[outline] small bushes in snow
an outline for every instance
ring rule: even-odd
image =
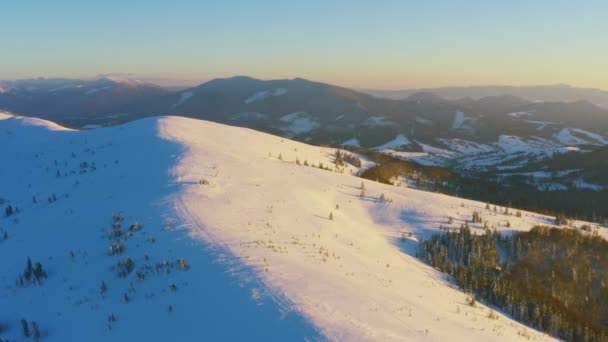
[[[122,230],[122,222],[124,221],[124,217],[122,213],[114,213],[112,216],[112,223],[108,233],[109,238],[112,240],[118,241],[123,235],[124,234]]]
[[[131,257],[127,256],[127,257],[119,262],[116,266],[116,274],[121,278],[125,277],[130,274],[133,270],[135,266],[135,264]]]
[[[103,298],[107,292],[108,288],[106,283],[104,282],[106,281],[102,281],[100,287],[100,293]]]
[[[32,263],[31,259],[32,258],[28,257],[25,270],[19,277],[17,282],[19,286],[27,286],[32,284],[36,284],[40,285],[47,277],[47,273],[43,268],[41,263],[37,262],[36,263]]]
[[[23,336],[27,338],[31,336],[31,334],[28,322],[24,319],[21,319],[22,332]]]
[[[34,340],[35,341],[39,341],[41,334],[37,322],[33,321],[31,325],[32,325],[32,336]]]
[[[554,221],[556,226],[563,226],[571,224],[570,223],[570,221],[565,215],[561,214],[557,214]]]
[[[482,219],[480,213],[476,211],[474,211],[472,215],[472,222],[475,223],[482,223]]]
[[[32,321],[31,323],[31,327],[30,329],[30,325],[27,320],[23,319],[21,319],[21,327],[23,336],[27,338],[32,337],[34,341],[39,341],[41,337],[41,334],[40,329],[37,323],[38,322]]]
[[[116,316],[112,313],[109,315],[108,316],[108,321],[109,323],[116,322],[117,320]]]
[[[129,228],[130,231],[137,231],[142,229],[144,227],[138,222],[136,222],[132,224],[131,225]]]
[[[5,216],[8,217],[12,216],[15,212],[15,209],[10,205],[8,205],[5,209]]]
[[[474,297],[467,296],[469,297],[466,298],[466,302],[469,306],[474,307],[476,306],[476,301]]]
[[[122,254],[124,250],[124,246],[119,242],[112,244],[109,249],[109,254],[111,255],[115,255]]]
[[[393,202],[393,200],[387,197],[382,193],[380,197],[379,196],[379,201],[380,201],[385,204],[389,204]]]
[[[179,264],[183,271],[184,270],[188,270],[190,269],[190,265],[188,263],[185,259],[180,258],[179,260]]]

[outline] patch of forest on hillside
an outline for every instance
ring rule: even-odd
[[[419,257],[434,267],[452,276],[461,288],[487,303],[498,307],[514,318],[551,335],[570,341],[608,341],[608,242],[600,237],[571,229],[563,229],[538,226],[527,232],[505,236],[487,229],[485,235],[473,235],[466,225],[457,231],[438,234],[421,242]],[[468,303],[474,306],[474,298]]]

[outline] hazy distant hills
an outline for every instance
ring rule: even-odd
[[[56,79],[41,79],[6,81],[0,81],[0,108],[9,111],[25,115],[29,115],[52,119],[56,119],[61,122],[74,122],[91,120],[105,116],[135,115],[148,116],[157,110],[160,98],[171,92],[156,85],[135,80],[123,79],[102,78],[90,80]]]
[[[260,80],[243,76],[214,80],[182,91],[172,91],[138,80],[101,78],[93,80],[41,79],[13,81],[0,81],[0,109],[24,115],[37,116],[77,128],[113,125],[143,117],[161,115],[178,115],[251,128],[302,141],[421,153],[425,156],[422,162],[443,164],[447,161],[460,161],[459,166],[475,169],[513,164],[513,155],[526,162],[572,151],[588,151],[608,144],[608,110],[586,100],[575,99],[574,94],[587,91],[564,86],[546,87],[501,87],[445,88],[440,91],[431,90],[399,95],[408,97],[398,100],[379,97],[345,88],[298,78],[285,80]],[[559,101],[531,101],[533,94],[551,96]],[[516,93],[506,94],[507,89]]]
[[[386,90],[366,89],[361,91],[375,96],[396,99],[404,99],[418,92],[428,92],[447,99],[453,100],[467,98],[478,99],[482,97],[508,95],[520,97],[529,101],[535,102],[539,101],[550,102],[569,102],[573,101],[586,100],[602,107],[608,107],[608,91],[591,88],[582,88],[559,84],[557,85],[521,86],[485,86],[463,87],[449,87],[403,90]]]

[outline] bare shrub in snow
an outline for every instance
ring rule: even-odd
[[[116,266],[116,274],[121,278],[125,277],[133,271],[135,265],[134,262],[131,257],[127,256],[127,257],[119,262]]]

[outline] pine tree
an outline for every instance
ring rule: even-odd
[[[344,164],[342,153],[338,150],[336,150],[335,155],[335,157],[334,162],[336,166],[343,166]]]
[[[37,341],[40,339],[40,333],[38,325],[34,320],[32,323],[32,332],[33,338],[36,342]]]
[[[24,274],[25,278],[28,282],[30,281],[33,275],[33,265],[30,257],[28,256],[26,267]]]
[[[10,205],[8,205],[5,210],[5,215],[8,217],[14,214],[14,211],[12,206]]]
[[[103,297],[106,294],[107,290],[107,286],[105,282],[106,281],[102,281],[100,287],[100,293]]]
[[[25,319],[21,319],[22,331],[24,337],[30,337],[30,331],[28,323]]]

